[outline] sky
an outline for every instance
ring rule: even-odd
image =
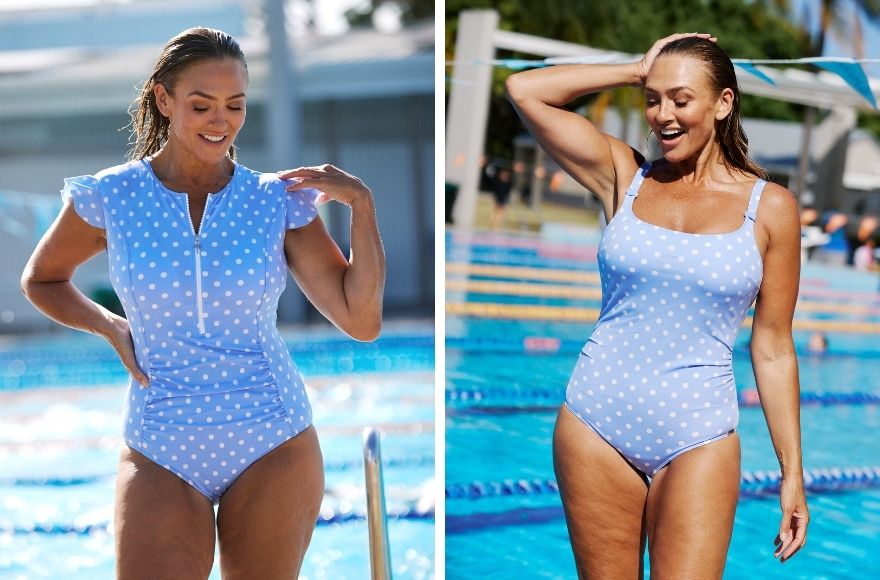
[[[365,0],[313,0],[317,10],[317,32],[324,34],[340,34],[348,28],[344,18],[345,11],[365,2]],[[99,4],[125,4],[134,0],[1,0],[0,5],[0,13],[24,9],[83,6]],[[865,58],[880,58],[880,25],[875,25],[863,19]],[[803,19],[808,13],[814,30],[818,27],[820,0],[790,0],[795,17],[799,20]],[[851,37],[851,31],[847,31],[847,37],[843,40],[838,39],[834,34],[830,35],[824,56],[853,56],[852,48],[846,44],[846,39]],[[391,10],[379,11],[379,27],[393,29],[400,24]],[[855,3],[851,0],[841,0],[841,7],[845,17],[851,20]],[[868,75],[880,80],[880,63],[863,65]]]
[[[880,58],[880,27],[874,25],[862,18],[862,25],[864,44],[864,58]],[[820,13],[819,8],[820,0],[792,0],[792,7],[799,20],[803,16],[806,10],[809,14],[813,30],[818,30]],[[827,39],[824,56],[835,56],[850,57],[854,56],[852,47],[843,42],[833,32]],[[844,15],[851,23],[854,12],[854,3],[850,0],[844,0],[840,3]],[[880,79],[880,63],[862,64],[868,76]],[[845,31],[851,39],[853,29],[849,29]]]
[[[349,9],[365,3],[365,0],[311,0],[316,8],[316,31],[320,34],[338,34],[346,31],[348,26],[343,14]],[[5,12],[13,12],[23,10],[31,10],[79,7],[99,5],[118,5],[131,4],[135,0],[0,0],[0,16]],[[393,8],[387,7],[383,10],[378,10],[376,25],[382,30],[392,30],[399,26],[399,20],[395,16]]]

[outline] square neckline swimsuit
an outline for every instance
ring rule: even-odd
[[[261,174],[238,164],[225,188],[208,196],[197,232],[190,216],[188,195],[165,188],[145,159],[106,169],[96,174],[65,179],[62,200],[71,199],[76,212],[86,223],[106,230],[110,280],[129,321],[137,363],[150,379],[147,389],[130,378],[124,406],[124,438],[127,445],[183,479],[215,504],[243,471],[268,452],[307,429],[313,416],[302,379],[276,326],[278,301],[287,281],[284,241],[286,230],[304,226],[316,218],[315,190],[285,192],[285,183],[274,174]]]
[[[653,162],[641,165],[627,190],[621,207],[605,228],[598,249],[598,263],[602,288],[602,306],[597,324],[580,353],[566,390],[566,408],[619,452],[634,467],[650,478],[681,453],[728,436],[737,429],[739,414],[732,364],[732,349],[738,331],[758,293],[763,273],[762,257],[755,241],[754,224],[765,181],[758,178],[752,189],[742,225],[734,231],[715,234],[686,233],[651,224],[636,217],[631,206]]]

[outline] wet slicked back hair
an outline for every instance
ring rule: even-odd
[[[716,140],[720,146],[725,164],[730,168],[734,168],[764,179],[768,178],[768,172],[748,156],[748,140],[741,126],[741,98],[733,63],[725,52],[714,42],[698,37],[686,37],[667,43],[657,56],[675,55],[689,57],[703,62],[705,66],[703,70],[709,87],[718,95],[727,87],[733,91],[734,97],[730,113],[724,119],[715,122]]]
[[[247,73],[247,64],[240,46],[230,35],[219,30],[201,27],[196,27],[184,31],[168,41],[155,64],[152,74],[143,85],[139,95],[132,104],[129,110],[131,116],[132,148],[129,154],[129,160],[143,159],[157,152],[168,138],[169,120],[160,113],[156,102],[154,89],[157,84],[162,84],[168,92],[173,92],[174,85],[186,68],[196,63],[211,60],[234,59],[240,61]],[[230,158],[235,159],[235,146],[231,145],[228,152]]]

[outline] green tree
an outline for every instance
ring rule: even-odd
[[[447,61],[453,60],[458,14],[463,9],[493,8],[499,12],[499,28],[597,47],[638,54],[647,50],[656,39],[677,31],[706,31],[717,36],[720,44],[733,58],[796,58],[804,55],[810,41],[806,32],[787,17],[784,2],[763,0],[748,2],[744,0],[678,0],[672,3],[648,2],[641,0],[558,0],[550,6],[536,0],[447,0],[445,49]],[[492,156],[507,158],[512,156],[512,139],[524,130],[505,94],[503,82],[512,71],[496,67],[495,72],[486,152]],[[743,114],[750,117],[796,120],[801,118],[801,106],[744,95]],[[625,111],[643,107],[641,91],[634,89],[619,89],[598,102],[598,107],[612,106]],[[574,108],[597,105],[597,96],[591,95],[571,104]],[[499,57],[534,59],[534,55],[499,53]]]
[[[367,0],[364,4],[346,11],[345,16],[349,24],[356,27],[371,26],[373,13],[383,4],[388,3],[396,4],[400,12],[401,21],[406,24],[428,20],[434,17],[434,0]]]

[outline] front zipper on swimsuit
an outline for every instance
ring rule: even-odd
[[[202,335],[206,334],[204,318],[204,309],[202,291],[201,253],[200,236],[203,230],[204,222],[211,196],[209,193],[201,218],[198,233],[194,230],[189,207],[189,196],[186,197],[187,218],[192,230],[194,239],[195,269],[196,283],[195,283],[197,314],[198,318],[197,323],[199,331]]]

